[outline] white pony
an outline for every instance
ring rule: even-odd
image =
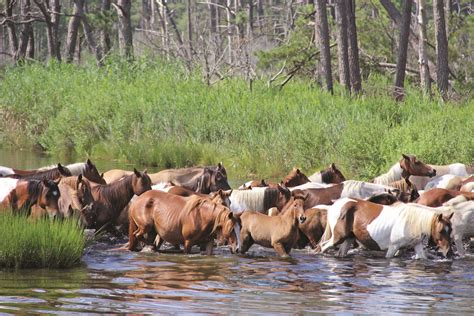
[[[386,258],[392,258],[400,248],[410,247],[414,247],[416,254],[416,258],[426,258],[426,256],[422,242],[425,235],[431,235],[433,226],[440,212],[436,211],[428,210],[423,206],[416,204],[409,204],[399,203],[389,206],[375,206],[371,203],[370,207],[382,208],[378,215],[371,215],[375,218],[367,218],[370,224],[362,223],[354,219],[353,225],[360,225],[360,227],[350,227],[352,234],[357,228],[359,235],[354,236],[362,243],[369,241],[374,241],[380,250],[387,250]],[[327,218],[327,226],[319,244],[322,253],[341,241],[336,240],[334,232],[338,221],[347,219],[347,216],[342,212],[347,210],[362,202],[352,199],[344,198],[337,201],[328,209]],[[355,214],[363,209],[356,209]]]

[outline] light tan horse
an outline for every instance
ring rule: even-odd
[[[304,196],[299,196],[292,197],[291,205],[285,208],[285,212],[276,216],[270,216],[254,211],[247,211],[239,214],[241,226],[241,231],[240,235],[241,243],[240,252],[245,253],[254,243],[269,248],[273,247],[279,256],[284,257],[288,257],[291,250],[294,246],[298,237],[298,225],[304,223],[306,219],[303,207],[304,203]]]
[[[165,240],[174,245],[184,244],[184,253],[189,254],[193,245],[205,245],[207,254],[211,255],[215,235],[220,239],[230,239],[234,233],[234,226],[237,220],[227,207],[212,202],[207,198],[197,196],[183,197],[155,190],[151,190],[145,193],[132,202],[130,208],[129,242],[128,249],[137,251],[139,241],[154,246],[157,251]]]

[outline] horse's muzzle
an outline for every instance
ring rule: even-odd
[[[429,178],[430,177],[432,177],[436,176],[436,169],[433,169],[432,171],[428,173]]]
[[[305,222],[306,218],[306,217],[302,215],[303,216],[299,216],[299,217],[298,220],[299,218],[299,223],[302,224]]]

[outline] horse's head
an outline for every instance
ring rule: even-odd
[[[90,159],[87,159],[83,173],[84,177],[93,182],[100,184],[107,184],[104,178],[103,179],[103,174],[101,175],[98,171],[95,165],[92,163]]]
[[[84,206],[94,202],[94,199],[92,193],[91,187],[89,181],[88,181],[81,176],[83,175],[79,175],[77,179],[75,189],[76,187],[77,196],[81,205]]]
[[[279,210],[283,210],[291,198],[291,192],[286,186],[279,184],[277,185],[278,193],[278,200],[277,198],[276,206]]]
[[[50,218],[57,218],[61,217],[61,213],[59,209],[58,202],[60,195],[60,191],[58,187],[59,180],[56,182],[52,180],[41,180],[41,192],[38,197],[37,204],[42,208],[46,210]]]
[[[436,176],[436,170],[430,166],[419,160],[413,155],[408,155],[402,154],[402,158],[399,162],[400,166],[403,170],[402,176],[405,178],[409,177],[410,175],[419,176],[426,176],[431,177]]]
[[[305,222],[306,218],[304,210],[304,204],[307,197],[307,193],[301,190],[293,190],[292,193],[293,200],[291,206],[288,207],[294,212],[295,217],[301,225]],[[288,209],[287,212],[289,211]]]
[[[283,181],[283,185],[287,187],[292,187],[296,186],[310,182],[309,178],[304,174],[301,172],[299,168],[294,167],[290,172],[285,178]]]
[[[451,221],[450,221],[454,213],[454,212],[447,216],[440,214],[435,215],[433,221],[431,229],[431,237],[436,245],[438,250],[440,250],[444,257],[452,256],[453,254],[451,247],[451,234],[452,232]]]
[[[346,181],[345,177],[343,175],[339,169],[338,170],[336,166],[334,163],[330,163],[332,164],[326,169],[321,171],[321,177],[323,182],[326,183],[335,183],[337,184]]]
[[[239,225],[240,219],[233,214],[227,207],[220,205],[215,206],[220,209],[217,218],[216,218],[213,231],[217,233],[218,244],[224,244],[226,241],[231,247],[231,252],[234,253],[236,252],[239,246],[239,240],[240,236],[237,236],[239,230],[234,228]]]
[[[61,163],[58,163],[57,167],[59,172],[59,177],[64,176],[62,177],[67,177],[72,176],[72,174],[70,170],[66,167],[62,166]]]
[[[150,178],[147,173],[147,169],[142,172],[137,171],[134,167],[134,173],[132,176],[132,186],[134,194],[138,196],[145,192],[149,190],[151,190],[151,186],[152,182]]]
[[[388,193],[382,193],[376,194],[366,199],[367,201],[378,204],[385,205],[391,205],[400,200],[394,195],[390,192],[386,192]]]
[[[227,180],[227,175],[226,170],[222,164],[218,163],[217,167],[205,167],[202,175],[198,179],[197,188],[196,192],[205,194],[209,194],[211,192],[215,192],[219,190],[232,190]]]
[[[209,197],[211,201],[217,204],[225,206],[229,208],[231,204],[230,197],[231,193],[232,195],[232,190],[228,191],[219,190],[216,192],[211,193]]]

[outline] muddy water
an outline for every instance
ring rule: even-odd
[[[65,314],[89,312],[122,313],[226,313],[259,314],[323,312],[386,313],[471,313],[474,309],[474,256],[449,261],[435,260],[412,260],[410,254],[403,258],[387,260],[380,253],[353,251],[348,258],[342,259],[312,254],[309,250],[292,251],[292,259],[278,259],[272,250],[253,246],[247,256],[232,256],[227,248],[217,248],[214,256],[201,256],[196,248],[195,253],[187,256],[174,253],[136,253],[109,250],[126,241],[106,238],[104,242],[99,242],[88,248],[79,267],[67,270],[0,270],[0,313],[55,313]],[[28,160],[0,150],[0,164],[22,168],[31,168],[56,162],[47,157],[36,157],[30,153]],[[98,162],[99,170],[107,167],[107,162]],[[118,165],[109,165],[112,169]]]

